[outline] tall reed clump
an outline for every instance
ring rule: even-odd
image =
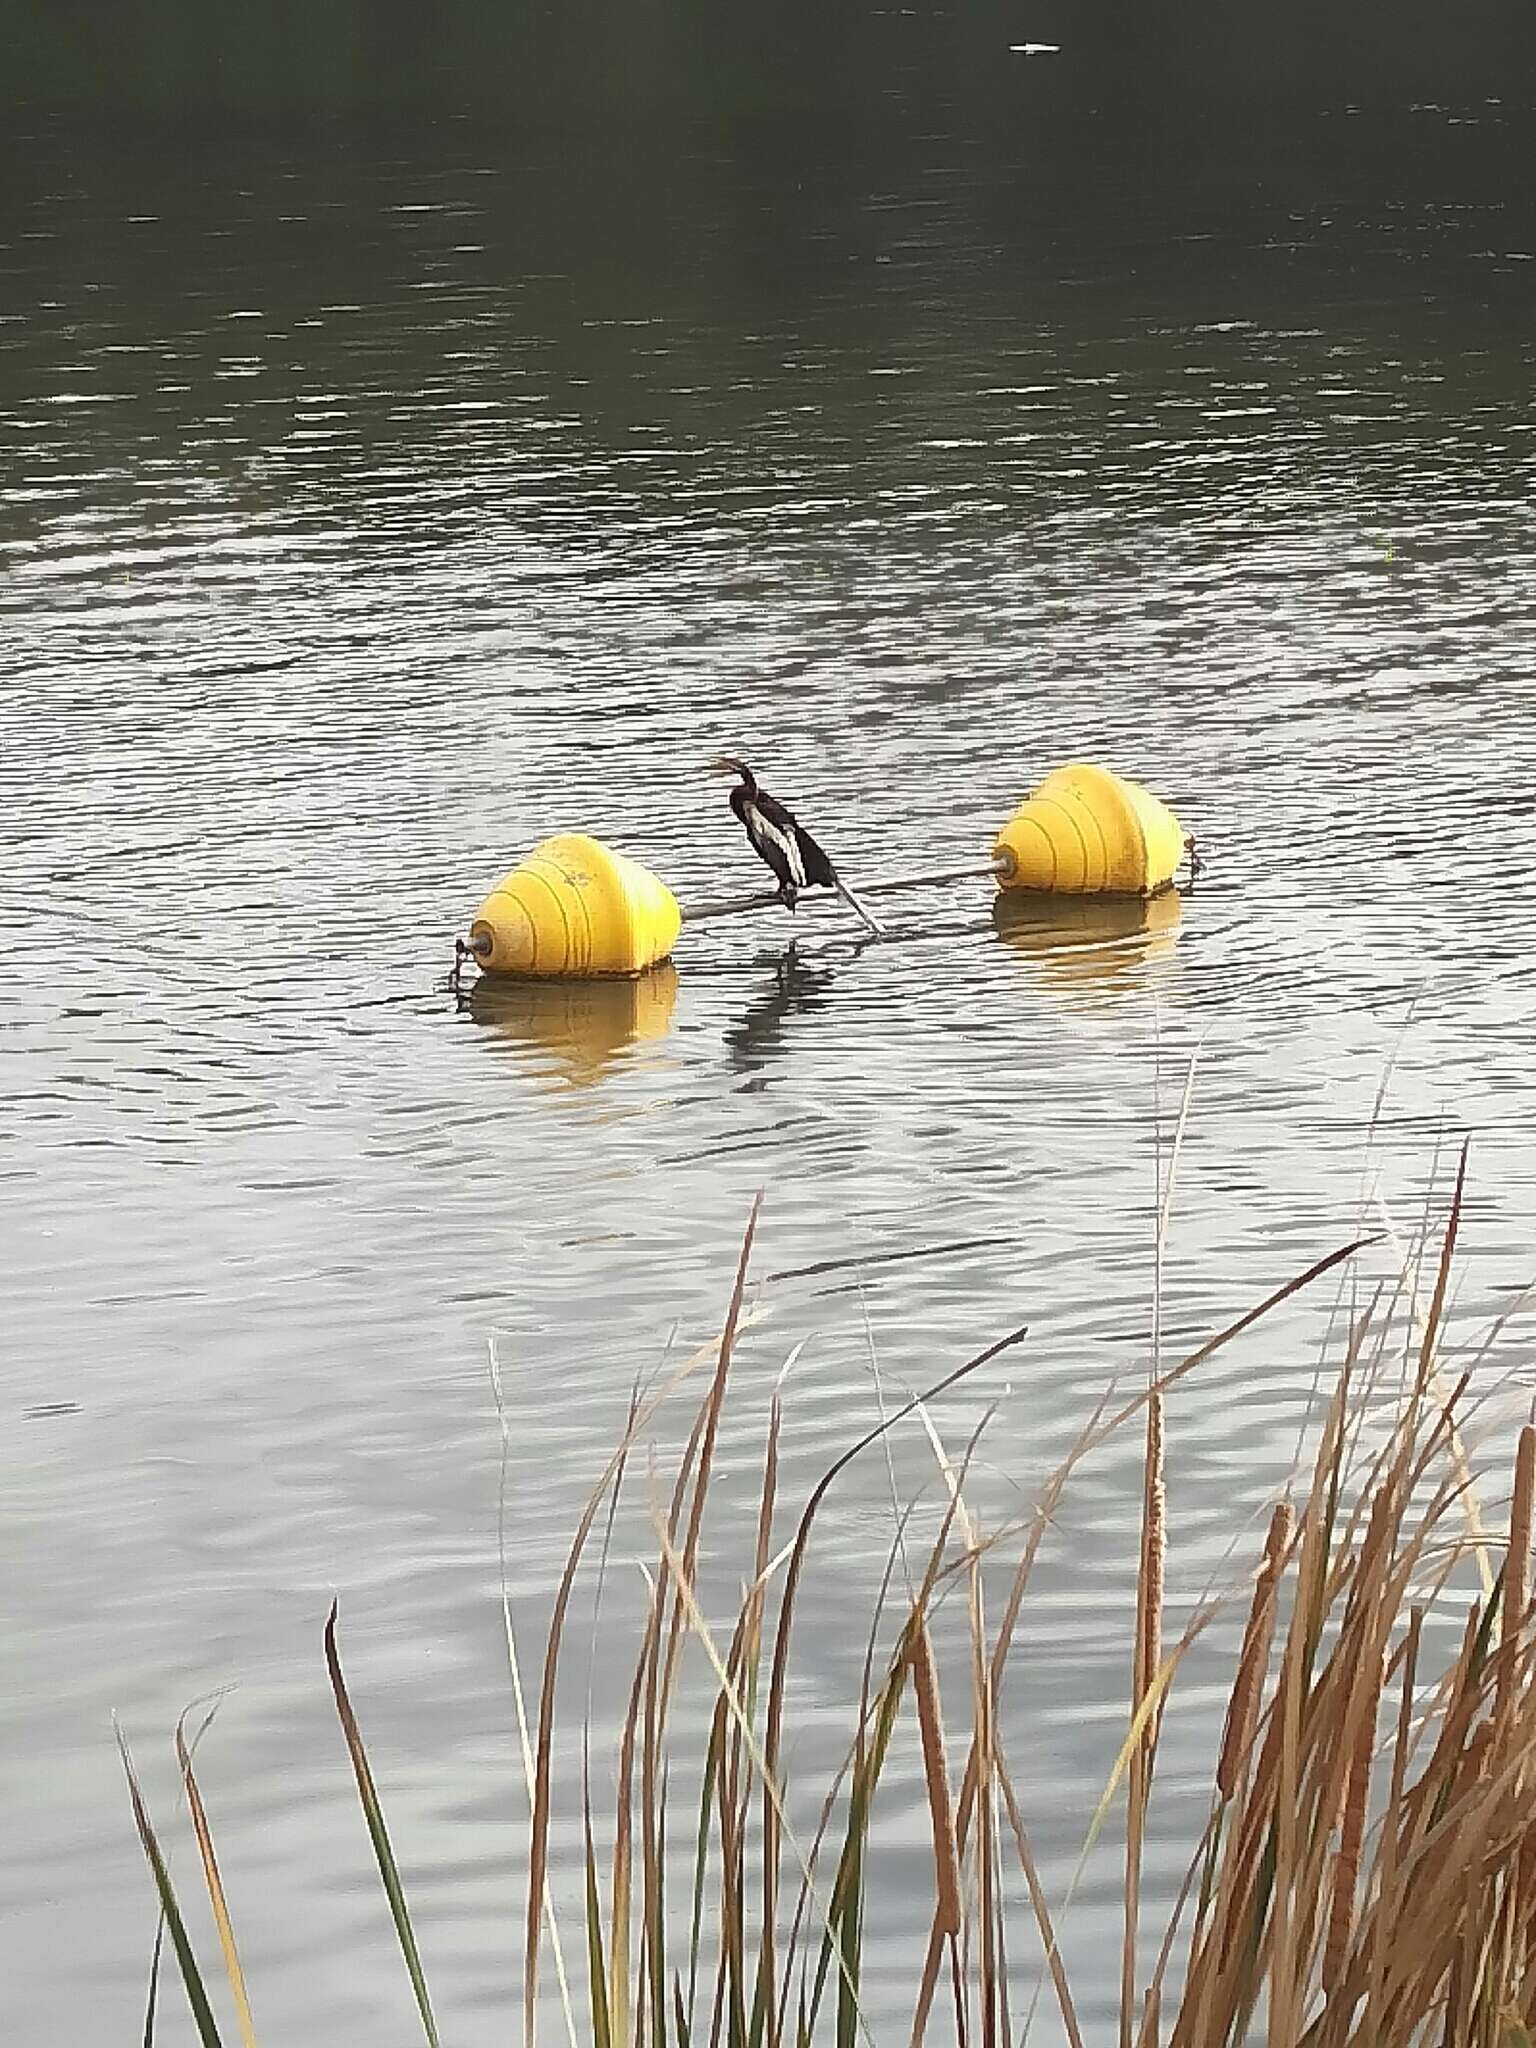
[[[1464,1159],[1425,1304],[1413,1268],[1370,1291],[1349,1267],[1360,1240],[1326,1255],[1127,1398],[1105,1397],[1028,1517],[1003,1529],[980,1529],[966,1495],[980,1430],[951,1458],[930,1416],[940,1397],[1023,1337],[1015,1330],[884,1419],[829,1466],[795,1514],[778,1500],[783,1407],[775,1392],[761,1449],[761,1490],[740,1605],[725,1628],[706,1618],[700,1563],[757,1218],[754,1209],[719,1341],[633,1407],[627,1427],[581,1517],[557,1591],[525,1744],[530,1806],[521,2029],[609,2048],[790,2048],[896,2037],[1007,2045],[1024,2039],[1041,1994],[1056,2008],[1050,2031],[1086,2048],[1080,2009],[1118,1983],[1120,2048],[1212,2048],[1261,2039],[1271,2048],[1519,2047],[1536,2021],[1536,1647],[1530,1571],[1536,1430],[1519,1431],[1506,1537],[1489,1535],[1478,1514],[1463,1433],[1471,1372],[1444,1376],[1440,1341],[1463,1203]],[[1057,1936],[1065,1900],[1048,1898],[1013,1771],[1002,1689],[1037,1561],[1078,1466],[1128,1425],[1146,1432],[1137,1600],[1127,1619],[1126,1731],[1096,1813],[1085,1816],[1084,1867],[1109,1813],[1124,1800],[1124,1936],[1119,1961],[1074,1984]],[[1273,1509],[1245,1589],[1204,1603],[1171,1644],[1164,1640],[1164,1397],[1276,1307],[1337,1268],[1349,1279],[1347,1331],[1308,1467]],[[869,1645],[841,1768],[807,1811],[786,1775],[797,1606],[820,1511],[843,1470],[893,1428],[925,1430],[943,1476],[939,1506],[919,1547],[904,1513],[882,1591],[865,1623]],[[654,1555],[603,1812],[588,1762],[579,1812],[556,1816],[552,1773],[571,1600],[584,1568],[607,1556],[615,1500],[660,1408],[702,1369],[708,1382],[654,1516]],[[1188,1649],[1234,1599],[1246,1605],[1204,1823],[1176,1898],[1143,1896],[1142,1861],[1162,1736]],[[872,1825],[904,1716],[921,1765],[932,1864],[929,1923],[898,2015],[886,1962],[872,2013],[864,1974]],[[335,1648],[334,1616],[325,1639],[331,1682],[422,2026],[438,2039],[402,1884]],[[220,2036],[137,1783],[133,1803],[202,2040]],[[221,1886],[214,1905],[245,2042],[254,2040]],[[557,1914],[550,1870],[579,1874],[580,1902]],[[565,2012],[545,2005],[540,1982],[554,1953]],[[192,1809],[206,1872],[217,1875],[201,1800]]]

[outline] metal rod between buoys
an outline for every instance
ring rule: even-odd
[[[857,883],[857,893],[862,897],[978,879],[994,880],[1009,870],[1007,860],[994,860],[985,863]],[[707,902],[682,909],[683,925],[770,908],[783,907],[777,892],[765,892],[745,897]],[[829,904],[841,901],[832,890],[818,890],[804,893],[800,900],[805,904],[823,901]]]

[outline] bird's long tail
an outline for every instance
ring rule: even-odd
[[[837,876],[833,885],[839,895],[855,913],[872,936],[883,938],[886,934],[884,928],[856,895],[841,878]]]

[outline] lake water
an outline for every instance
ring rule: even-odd
[[[497,1594],[498,1433],[487,1350],[505,1373],[512,1608],[531,1662],[574,1517],[622,1424],[633,1379],[715,1328],[753,1193],[767,1194],[710,1558],[727,1591],[744,1541],[766,1396],[790,1350],[785,1502],[876,1416],[873,1355],[891,1399],[1023,1321],[1031,1336],[944,1409],[955,1441],[999,1398],[973,1505],[993,1521],[1030,1502],[1110,1378],[1148,1360],[1156,1175],[1199,1052],[1166,1266],[1168,1341],[1206,1333],[1349,1235],[1373,1184],[1406,1235],[1461,1132],[1475,1137],[1462,1312],[1475,1330],[1531,1277],[1536,1125],[1533,221],[1466,138],[1530,155],[1528,109],[1399,108],[1394,150],[1362,155],[1346,107],[1317,107],[1287,153],[1240,148],[1177,173],[1086,138],[1064,164],[934,123],[888,158],[879,147],[521,150],[450,123],[421,139],[109,154],[39,127],[8,190],[0,329],[0,807],[0,1195],[4,1219],[6,1624],[0,1994],[14,2039],[90,2048],[137,2037],[154,1911],[110,1733],[121,1714],[165,1830],[179,1841],[168,1733],[187,1700],[228,1685],[203,1772],[263,2039],[407,2040],[413,2019],[328,1698],[319,1629],[339,1592],[345,1657],[410,1887],[446,2040],[507,2039],[519,1980],[520,1807]],[[888,944],[824,910],[698,927],[647,989],[450,997],[451,944],[491,882],[550,830],[593,831],[696,899],[758,886],[706,758],[745,752],[858,878],[966,862],[1050,767],[1086,755],[1149,782],[1199,836],[1209,867],[1187,901],[999,929],[981,883],[887,899]],[[1085,1471],[1046,1558],[1007,1706],[1020,1791],[1059,1892],[1122,1733],[1139,1459],[1130,1439]],[[1333,1294],[1327,1284],[1218,1357],[1177,1395],[1168,1418],[1174,1612],[1239,1572],[1296,1450]],[[839,1482],[814,1556],[796,1672],[797,1772],[835,1750],[892,1521],[879,1453]],[[923,1817],[910,1753],[891,1810],[892,1906],[870,1938],[874,2011],[910,1954]],[[1196,1683],[1168,1753],[1175,1807],[1208,1768],[1213,1691]],[[1111,1858],[1068,1921],[1089,2014],[1115,1888]],[[598,1761],[628,1652],[615,1621],[597,1658]],[[637,1599],[648,1483],[638,1474],[615,1584]],[[923,1442],[897,1438],[900,1490],[932,1484]],[[1484,1372],[1531,1372],[1519,1327]],[[172,1984],[163,2038],[191,2038]]]

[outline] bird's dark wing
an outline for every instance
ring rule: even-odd
[[[836,875],[830,858],[810,833],[799,823],[790,809],[767,792],[759,789],[753,801],[766,824],[775,835],[792,841],[795,849],[795,865],[802,871],[795,879],[803,885],[836,886]]]
[[[730,803],[755,851],[774,873],[781,885],[792,889],[813,886],[838,887],[837,875],[829,856],[808,831],[800,825],[788,807],[760,787],[750,789],[739,786],[731,792]]]
[[[742,824],[750,845],[770,869],[783,889],[803,886],[805,878],[792,820],[787,827],[779,821],[784,809],[770,798],[764,804],[761,793],[739,787],[731,792],[731,807]]]
[[[837,886],[837,877],[832,863],[825,851],[806,829],[796,821],[790,823],[800,851],[802,863],[808,883],[831,887]]]

